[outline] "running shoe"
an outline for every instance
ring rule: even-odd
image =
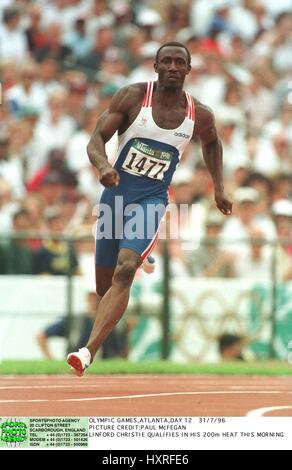
[[[91,358],[91,355],[88,349],[84,347],[84,348],[79,349],[78,352],[73,352],[67,355],[67,363],[71,366],[72,372],[73,372],[78,376],[82,376],[87,368],[89,367]]]

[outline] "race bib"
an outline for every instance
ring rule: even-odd
[[[127,172],[139,176],[145,176],[153,179],[162,181],[166,172],[169,168],[173,155],[172,151],[169,151],[154,149],[147,144],[135,139],[132,144],[122,166],[122,169]]]

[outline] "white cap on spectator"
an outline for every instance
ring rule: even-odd
[[[130,10],[130,6],[128,1],[124,0],[119,0],[119,2],[112,1],[111,4],[111,8],[115,15],[117,16],[121,16],[125,14]]]
[[[157,50],[159,49],[160,45],[159,43],[154,41],[150,41],[142,45],[140,49],[140,53],[142,58],[155,58]]]
[[[232,3],[231,0],[214,0],[214,4],[215,10],[219,10],[223,9],[228,8],[233,5],[230,4]]]
[[[286,199],[282,199],[277,201],[272,205],[271,209],[273,215],[277,216],[281,216],[292,217],[292,203],[290,200]]]
[[[259,198],[259,195],[258,191],[253,188],[249,187],[240,187],[235,190],[233,197],[234,201],[234,202],[238,203],[251,202],[257,202]]]
[[[207,215],[205,222],[205,225],[208,226],[221,226],[224,224],[225,220],[224,216],[217,210],[211,210]]]
[[[252,79],[252,75],[250,71],[242,66],[240,66],[233,64],[227,64],[225,67],[228,73],[240,83],[245,85],[249,85],[251,83]]]
[[[162,20],[160,15],[156,10],[150,9],[142,9],[138,15],[137,18],[137,23],[141,26],[156,26],[160,24]]]
[[[172,186],[179,186],[183,184],[186,184],[191,183],[193,179],[193,175],[191,170],[182,166],[183,167],[179,167],[174,174],[172,181]]]
[[[227,105],[222,105],[216,109],[216,117],[221,125],[229,125],[240,126],[244,124],[244,118],[241,110]]]
[[[191,27],[187,27],[180,29],[176,34],[176,40],[179,42],[184,43],[188,41],[192,38],[193,38],[197,37],[195,32],[193,28]]]

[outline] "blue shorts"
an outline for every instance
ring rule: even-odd
[[[147,196],[142,199],[130,197],[121,194],[121,190],[118,186],[117,188],[106,188],[103,193],[100,202],[98,220],[96,228],[96,253],[95,257],[97,266],[106,267],[116,267],[118,255],[120,249],[125,248],[132,250],[140,255],[142,262],[151,252],[157,239],[159,226],[167,207],[167,198],[155,196]]]

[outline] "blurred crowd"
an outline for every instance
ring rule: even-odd
[[[192,70],[187,78],[185,87],[194,97],[213,108],[224,151],[224,175],[226,192],[235,203],[232,217],[223,218],[214,210],[212,182],[203,163],[199,142],[190,144],[174,177],[169,200],[180,210],[180,203],[193,208],[186,220],[180,220],[180,239],[170,241],[173,275],[267,278],[271,271],[273,251],[270,242],[276,240],[280,249],[281,263],[280,279],[286,280],[292,277],[292,176],[292,0],[118,0],[0,0],[0,73],[1,90],[0,125],[0,274],[48,273],[53,274],[88,273],[92,270],[94,245],[91,235],[95,220],[93,208],[98,202],[102,190],[96,171],[88,161],[86,147],[98,117],[108,105],[113,95],[120,87],[135,82],[156,79],[153,67],[156,51],[163,42],[175,40],[184,43],[191,53]],[[46,236],[43,241],[31,235],[28,241],[14,236],[28,229]],[[115,135],[107,145],[108,157],[112,159],[118,146]],[[62,235],[74,235],[77,241],[70,246],[62,240]],[[158,259],[163,247],[159,243],[155,252]]]

